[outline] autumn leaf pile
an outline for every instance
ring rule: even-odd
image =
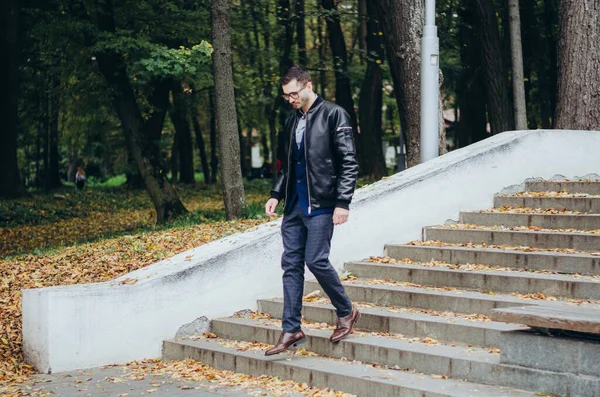
[[[498,207],[479,211],[481,213],[500,213],[523,214],[531,214],[554,215],[581,215],[585,213],[577,211],[571,211],[564,209],[557,209],[549,208],[551,209],[532,208],[517,206],[514,207],[510,206],[502,206]]]
[[[3,227],[0,231],[0,264],[0,389],[23,382],[33,373],[33,369],[24,363],[22,353],[21,312],[21,289],[108,281],[171,256],[234,233],[245,231],[267,221],[266,217],[233,221],[213,220],[222,216],[223,203],[217,188],[203,192],[201,187],[181,193],[186,208],[195,214],[201,214],[198,223],[174,224],[170,227],[154,227],[155,216],[145,192],[83,192],[79,196],[64,194],[58,200],[51,196],[38,196],[27,199],[0,202],[0,218]],[[248,195],[248,203],[262,203],[268,196],[268,188]],[[44,252],[35,251],[40,248],[51,249]],[[97,238],[111,233],[113,237]],[[94,240],[86,243],[78,242]]]
[[[293,392],[312,397],[351,397],[350,394],[332,390],[310,387],[305,383],[298,383],[288,380],[282,380],[278,378],[265,375],[256,377],[224,370],[217,370],[202,363],[191,360],[173,361],[163,361],[158,359],[133,362],[123,366],[124,373],[122,377],[112,379],[113,382],[121,382],[127,380],[142,380],[149,377],[168,376],[175,380],[203,382],[207,381],[221,386],[234,387],[246,390],[261,389],[255,393],[249,392],[253,395],[262,395],[266,391],[276,396],[286,395]],[[263,346],[255,347],[261,344],[247,342],[238,346],[244,350],[254,350]],[[288,354],[304,355],[302,350]],[[183,386],[179,388],[183,390],[194,388],[191,386],[187,387]]]
[[[508,251],[539,252],[549,252],[565,254],[572,254],[583,255],[600,256],[600,251],[595,253],[583,252],[568,248],[542,248],[526,246],[509,246],[489,244],[484,243],[478,244],[470,242],[462,243],[451,243],[433,240],[422,241],[415,240],[407,243],[407,245],[437,247],[460,247],[476,249],[488,248],[493,249],[498,249]]]
[[[443,225],[438,227],[448,229],[477,230],[511,231],[529,231],[553,233],[568,233],[591,234],[600,234],[600,229],[590,230],[582,230],[571,228],[566,229],[564,228],[554,228],[552,229],[535,226],[510,226],[510,227],[498,225],[499,226],[468,224],[454,224],[450,225]]]
[[[543,192],[523,191],[525,192],[520,192],[510,195],[505,195],[505,197],[513,197],[536,198],[600,198],[600,195],[595,195],[584,193],[571,193],[566,191],[554,192]]]
[[[514,268],[474,263],[456,264],[458,263],[448,263],[444,261],[438,261],[432,260],[428,262],[421,262],[413,261],[408,258],[397,259],[385,256],[384,257],[378,256],[371,256],[368,261],[373,262],[387,264],[397,264],[414,265],[426,268],[430,267],[445,268],[451,270],[480,272],[483,271],[497,271],[512,273],[548,274],[559,274],[558,272],[545,269],[533,270],[535,269],[518,268]],[[566,275],[574,279],[596,282],[600,281],[600,275],[591,275],[587,276],[576,273]]]

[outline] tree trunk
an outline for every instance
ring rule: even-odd
[[[380,0],[379,5],[379,18],[385,35],[387,52],[394,85],[394,90],[399,111],[402,132],[406,138],[407,160],[408,167],[420,164],[420,63],[421,39],[424,21],[424,0]]]
[[[18,32],[19,12],[20,8],[18,0],[6,0],[2,2],[0,21],[4,30],[1,34],[2,46],[0,50],[6,57],[2,64],[2,72],[0,78],[2,82],[0,90],[6,100],[5,105],[0,106],[3,126],[0,130],[2,131],[0,150],[0,197],[9,198],[21,196],[24,192],[20,180],[17,157],[18,109],[18,93],[19,83],[18,60]]]
[[[252,135],[253,129],[252,125],[249,124],[246,129],[247,129],[246,145],[244,155],[248,172],[246,175],[249,176],[252,174],[252,170],[253,166],[252,161],[252,156],[253,142]]]
[[[317,20],[317,30],[318,48],[319,62],[318,66],[319,70],[319,85],[320,93],[324,99],[326,96],[327,82],[326,79],[326,71],[325,67],[326,63],[325,42],[325,37],[324,39],[322,22],[324,17],[321,15],[321,11],[322,7],[320,1],[318,5],[320,11]]]
[[[261,151],[263,158],[265,162],[269,162],[270,156],[270,151],[268,141],[268,136],[265,132],[261,132],[261,145],[262,151]]]
[[[269,133],[261,133],[263,145],[263,157],[265,162],[269,161],[270,158],[273,159],[267,141],[272,133],[270,119],[274,101],[272,97],[272,83],[270,79],[266,79],[265,85],[263,88],[263,94],[265,97],[265,101],[263,109],[263,114],[269,125]],[[262,27],[264,46],[264,51],[261,51],[260,77],[262,81],[263,79],[264,75],[271,75],[273,69],[270,55],[271,49],[271,39],[269,26],[266,18],[262,18],[261,28]],[[265,2],[264,15],[270,15],[270,6],[269,2]],[[255,39],[257,48],[259,48],[259,36],[255,25]],[[270,141],[272,145],[274,151],[274,142]],[[262,68],[263,66],[265,70],[263,72]]]
[[[457,89],[457,100],[460,111],[460,116],[457,120],[456,134],[457,140],[456,144],[458,148],[464,147],[488,137],[486,127],[485,82],[481,65],[481,54],[479,40],[477,36],[477,32],[474,28],[477,19],[473,9],[465,5],[466,0],[462,0],[458,14],[460,19],[459,30],[460,55],[462,68]]]
[[[558,40],[555,33],[555,28],[558,24],[558,19],[556,10],[558,9],[557,2],[559,0],[544,0],[543,5],[544,9],[544,13],[545,47],[546,47],[549,59],[549,71],[546,82],[549,92],[550,106],[551,112],[552,128],[554,128],[556,120],[557,100],[558,72],[558,53],[557,55]]]
[[[60,78],[54,75],[51,79],[51,88],[48,99],[49,99],[49,112],[48,110],[49,121],[48,164],[47,183],[48,189],[52,189],[60,187],[62,184],[60,178],[58,141],[59,137],[58,124],[60,109],[60,96],[59,92],[61,88]]]
[[[287,140],[285,134],[284,123],[287,112],[284,106],[284,102],[279,94],[274,102],[269,115],[269,127],[271,138],[271,145],[273,162],[272,167],[275,178],[277,167],[277,161],[279,160],[282,167],[286,167],[287,159],[285,155],[286,142]],[[293,31],[289,9],[290,5],[289,0],[279,0],[277,11],[277,19],[282,28],[280,40],[283,42],[283,47],[282,54],[279,65],[280,76],[283,76],[293,64],[291,57],[291,53],[293,42]],[[277,117],[279,114],[280,126],[279,131],[277,128]],[[282,89],[278,86],[278,93]]]
[[[128,147],[128,165],[126,173],[126,181],[125,183],[128,188],[138,190],[145,189],[144,181],[139,171],[137,164],[133,155]],[[70,181],[74,179],[76,168],[71,176]]]
[[[525,1],[520,1],[520,12],[522,39],[524,83],[525,97],[527,108],[527,120],[528,128],[535,129],[541,124],[544,117],[540,116],[548,109],[544,109],[542,95],[537,89],[541,88],[542,77],[547,66],[538,57],[544,58],[544,51],[541,47],[543,30],[540,28],[538,19],[536,14],[537,2]],[[547,122],[550,117],[546,117]]]
[[[305,18],[305,0],[295,0],[296,29],[297,42],[298,46],[298,62],[301,67],[306,67],[308,63],[306,45]]]
[[[293,42],[293,32],[291,20],[290,5],[290,0],[280,0],[277,9],[277,18],[278,22],[283,28],[282,34],[283,50],[280,60],[280,76],[283,76],[293,64],[293,61],[291,57],[291,53]]]
[[[171,118],[176,130],[177,140],[176,138],[179,163],[179,182],[187,184],[195,184],[193,148],[188,114],[187,113],[189,108],[188,99],[184,93],[180,82],[174,82],[172,90],[173,104],[171,112]]]
[[[276,97],[272,106],[270,110],[268,118],[269,130],[269,135],[271,144],[271,148],[272,170],[273,178],[276,178],[277,172],[277,165],[278,159],[282,163],[286,160],[285,156],[282,158],[279,157],[278,138],[277,128],[276,124],[277,118],[277,110],[280,106],[281,98],[280,96]]]
[[[515,126],[517,130],[527,130],[527,117],[524,84],[523,59],[523,54],[521,36],[521,23],[519,5],[519,0],[508,0],[510,28],[511,47],[512,57],[511,55],[512,67],[513,101],[515,120]]]
[[[36,146],[35,169],[35,186],[39,188],[42,184],[43,176],[42,174],[43,170],[43,166],[39,166],[43,159],[42,154],[42,137],[44,134],[42,120],[39,120],[38,124],[36,142]],[[39,94],[38,99],[39,101]]]
[[[153,202],[157,215],[157,223],[163,223],[179,215],[187,212],[172,186],[168,181],[160,165],[160,160],[151,146],[148,136],[157,134],[156,132],[147,130],[149,126],[162,128],[162,123],[145,123],[137,103],[136,98],[127,73],[125,63],[121,55],[113,52],[100,52],[95,54],[100,71],[104,76],[110,86],[113,104],[123,127],[127,144],[135,160],[147,190]],[[114,12],[112,0],[107,0],[100,3],[101,7],[98,16],[98,25],[101,31],[108,32],[115,32]],[[160,109],[157,116],[163,119],[167,109]]]
[[[348,74],[348,61],[345,41],[340,22],[340,17],[336,6],[333,0],[322,0],[322,7],[329,12],[326,20],[329,36],[329,40],[333,58],[333,62],[336,79],[336,104],[340,105],[347,112],[350,117],[356,137],[357,129],[357,119],[352,96],[352,91]],[[358,145],[357,150],[358,157],[360,157],[362,150]]]
[[[208,160],[206,152],[206,147],[200,124],[198,110],[198,105],[196,101],[196,97],[193,97],[190,103],[190,110],[189,114],[191,119],[194,130],[196,142],[198,149],[202,168],[204,177],[204,183],[207,184],[211,183],[211,174],[210,169],[208,164]]]
[[[367,44],[368,26],[369,17],[368,14],[368,4],[369,0],[358,0],[359,21],[358,34],[359,48],[363,54],[368,56]],[[362,55],[360,59],[363,59]],[[378,34],[378,32],[375,33]]]
[[[535,128],[540,124],[542,129],[549,129],[552,125],[552,119],[554,110],[552,106],[553,101],[552,96],[556,91],[556,81],[550,82],[550,69],[556,68],[556,65],[550,65],[550,55],[546,44],[549,38],[544,25],[538,18],[537,13],[538,4],[531,2],[525,2],[522,8],[524,12],[522,25],[525,29],[524,34],[530,31],[529,38],[525,36],[523,44],[530,48],[530,52],[524,49],[524,53],[529,55],[531,67],[537,75],[536,83],[537,95],[533,97],[531,103],[537,102],[540,108],[539,119],[539,124],[536,121]],[[546,7],[543,3],[540,7]]]
[[[585,0],[571,1],[559,0],[559,24],[560,30],[558,48],[558,97],[556,115],[556,128],[561,129],[594,130],[600,130],[600,26],[599,22],[600,4],[599,0]]]
[[[478,28],[480,41],[480,45],[482,50],[482,61],[485,77],[488,115],[492,134],[494,134],[513,129],[514,125],[512,121],[508,91],[508,78],[503,61],[502,45],[498,29],[498,22],[494,8],[493,0],[472,0],[477,14]]]
[[[375,0],[368,0],[367,11],[368,18],[367,39],[367,68],[361,88],[359,106],[360,133],[358,135],[359,145],[364,152],[359,158],[359,168],[362,175],[367,175],[376,180],[388,174],[382,145],[382,102],[383,98],[382,85],[383,74],[381,67],[384,55],[382,37],[378,34],[380,28],[377,18],[377,8]]]
[[[232,64],[231,39],[231,30],[229,14],[229,0],[212,0],[211,19],[212,23],[213,63],[215,90],[215,104],[217,129],[219,138],[220,172],[224,198],[226,216],[228,220],[238,218],[242,215],[245,205],[245,197],[240,166],[240,149],[238,136]]]
[[[170,160],[171,178],[170,182],[173,184],[177,184],[178,180],[180,166],[179,168],[179,144],[178,142],[179,138],[179,134],[176,128],[175,133],[173,137],[173,142],[171,148],[171,158]]]
[[[49,112],[49,93],[50,91],[46,72],[43,72],[41,79],[43,83],[39,88],[40,92],[40,108],[39,115],[40,119],[41,147],[42,168],[40,186],[42,186],[45,191],[49,191],[49,137],[50,133]]]
[[[214,93],[212,90],[209,94],[210,123],[210,137],[211,159],[211,178],[210,183],[213,184],[217,182],[218,168],[217,139],[216,114],[214,99]]]
[[[246,156],[248,148],[248,137],[244,137],[239,117],[237,120],[237,128],[238,136],[240,151],[240,166],[242,178],[248,176],[250,172],[248,160]],[[236,108],[237,115],[239,113]]]
[[[204,178],[205,184],[210,183],[211,179],[210,170],[206,153],[206,149],[204,140],[198,119],[198,115],[192,113],[191,116],[194,129],[195,133],[196,141],[198,147]]]

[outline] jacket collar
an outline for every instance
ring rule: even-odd
[[[317,98],[316,99],[313,103],[309,109],[307,113],[310,113],[318,108],[324,101],[324,100],[321,96],[317,94]],[[304,113],[301,108],[297,110],[297,115],[298,117],[302,117]]]

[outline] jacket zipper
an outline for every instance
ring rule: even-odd
[[[306,172],[307,188],[308,196],[308,213],[310,216],[311,212],[311,204],[310,185],[309,181],[308,164],[308,155],[307,151],[308,141],[308,133],[307,135],[308,127],[308,113],[307,111],[306,116],[305,130],[304,141],[305,160]]]

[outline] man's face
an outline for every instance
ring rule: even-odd
[[[295,79],[284,85],[282,87],[284,95],[284,100],[286,96],[287,100],[294,109],[299,109],[305,107],[310,103],[312,90],[312,83],[310,82],[306,83],[305,85],[300,83]]]

